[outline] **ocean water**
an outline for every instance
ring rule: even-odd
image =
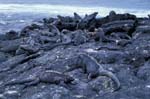
[[[94,12],[99,12],[99,16],[105,16],[112,10],[114,10],[119,13],[131,13],[136,15],[140,17],[147,16],[150,12],[150,0],[0,0],[0,13],[19,13],[23,12],[34,13],[45,13],[54,16],[59,15],[57,14],[64,15],[72,15],[73,12],[76,12],[82,15]]]
[[[118,13],[129,13],[137,15],[139,17],[147,17],[148,14],[150,14],[150,0],[0,0],[0,33],[5,30],[14,29],[18,30],[26,25],[31,23],[32,21],[46,17],[55,17],[58,15],[68,16],[72,16],[74,12],[76,12],[82,16],[86,15],[84,14],[89,14],[94,12],[98,12],[99,13],[98,17],[102,17],[108,15],[109,12],[113,10],[117,12]]]
[[[78,13],[82,16],[86,14],[89,14],[93,12],[99,12],[99,16],[103,16],[101,17],[108,15],[109,12],[113,10],[117,12],[118,13],[131,13],[137,15],[139,17],[143,17],[148,15],[149,13],[150,15],[150,9],[148,10],[149,9],[144,9],[128,8],[122,8],[112,7],[96,6],[79,6],[71,5],[73,6],[67,5],[59,5],[43,4],[0,4],[0,13],[8,14],[21,13],[32,13],[34,14],[41,13],[50,15],[55,16],[59,14],[60,15],[68,15],[70,16],[74,13],[72,12],[76,12]]]

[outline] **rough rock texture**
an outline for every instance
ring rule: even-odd
[[[42,23],[31,24],[30,26],[26,26],[21,32],[17,32],[13,31],[8,32],[4,35],[0,35],[0,99],[111,99],[149,99],[150,95],[150,18],[138,18],[134,15],[128,14],[116,14],[113,10],[109,15],[103,18],[96,18],[97,12],[90,15],[86,15],[84,18],[80,17],[77,13],[74,13],[74,17],[68,17],[58,16],[58,18],[54,18],[44,19]]]

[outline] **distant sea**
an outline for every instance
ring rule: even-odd
[[[55,17],[58,15],[68,16],[72,16],[74,12],[76,12],[83,16],[86,14],[89,14],[93,12],[99,12],[99,15],[97,16],[102,17],[108,15],[109,12],[113,10],[117,12],[118,13],[129,13],[137,15],[139,17],[147,17],[148,14],[150,14],[150,0],[0,0],[0,33],[7,31],[11,29],[19,30],[20,29],[26,25],[31,23],[32,21],[36,21],[37,19],[41,19],[45,17]]]

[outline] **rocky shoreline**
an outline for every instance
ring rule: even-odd
[[[0,34],[0,99],[111,99],[149,99],[150,95],[150,18],[139,18],[134,15],[126,13],[127,14],[117,14],[113,11],[111,11],[108,16],[101,18],[97,18],[97,12],[87,15],[83,18],[75,12],[74,17],[64,16],[57,15],[57,18],[46,18],[42,21],[35,24],[35,23],[25,27],[19,32],[12,30],[4,34]]]

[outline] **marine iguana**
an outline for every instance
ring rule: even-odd
[[[106,37],[105,33],[102,28],[97,28],[99,29],[95,29],[95,39],[96,41],[109,42],[110,42],[114,40],[107,38],[109,37]]]
[[[149,20],[150,19],[150,15],[148,15]]]
[[[97,16],[98,12],[95,12],[89,15],[85,15],[85,17],[79,21],[79,23],[77,25],[76,29],[85,29],[90,27],[93,20],[95,20],[96,16]]]
[[[42,71],[37,75],[32,77],[28,77],[26,78],[13,80],[9,82],[8,82],[3,86],[7,86],[20,84],[23,85],[21,84],[25,85],[24,89],[25,88],[29,86],[36,85],[41,82],[44,83],[62,85],[72,83],[70,82],[74,81],[74,78],[70,76],[57,71],[49,70],[45,70],[47,71]]]
[[[76,13],[74,13],[74,21],[76,22],[80,22],[82,18],[81,17],[81,16]]]
[[[9,40],[1,41],[0,44],[0,51],[3,52],[9,53],[12,52],[16,51],[18,48],[22,43],[23,42],[29,38],[18,38],[20,39]],[[7,45],[7,46],[6,47],[6,45]]]
[[[78,68],[81,68],[85,71],[83,72],[88,74],[88,79],[90,79],[100,76],[106,76],[111,78],[114,82],[116,86],[115,90],[118,90],[120,87],[120,82],[116,76],[111,72],[107,70],[106,70],[92,57],[86,54],[80,53],[82,54],[80,54],[76,57],[75,58],[70,60],[69,62],[68,60],[69,65],[72,65],[72,67],[71,67],[65,71],[64,72],[64,73],[67,72],[71,71]]]
[[[14,57],[13,57],[10,59],[6,61],[1,63],[0,65],[1,71],[0,69],[0,73],[3,72],[5,72],[16,67],[17,65],[25,62],[31,59],[33,59],[41,55],[42,53],[42,51],[39,52],[34,54],[28,55],[26,54],[18,55]]]

